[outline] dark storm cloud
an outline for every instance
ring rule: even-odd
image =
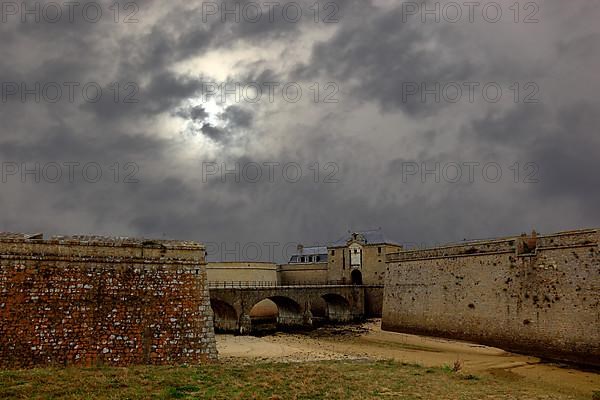
[[[228,106],[222,116],[223,119],[229,124],[235,127],[239,127],[246,128],[250,127],[252,123],[253,117],[252,113],[248,110],[244,110],[244,109],[238,106]]]
[[[179,117],[185,119],[190,119],[194,121],[201,122],[205,120],[209,116],[205,109],[201,106],[188,106],[190,107],[185,107],[181,109],[176,110],[174,114]]]
[[[202,3],[145,1],[139,4],[138,24],[113,24],[111,14],[98,23],[0,24],[1,82],[98,82],[104,94],[98,102],[85,101],[23,102],[15,95],[0,104],[0,156],[4,163],[97,162],[105,174],[100,182],[23,183],[20,176],[10,176],[2,185],[0,230],[154,236],[198,240],[217,243],[280,242],[328,243],[350,229],[384,228],[388,236],[405,243],[428,243],[519,233],[534,227],[544,232],[600,223],[598,168],[599,85],[598,4],[591,2],[544,1],[539,24],[423,24],[417,19],[404,23],[400,1],[337,1],[339,23],[314,23],[312,13],[292,24],[276,12],[274,22],[221,22],[219,15],[203,20]],[[407,101],[402,95],[408,82],[432,84],[449,81],[495,81],[507,86],[516,81],[534,81],[540,86],[539,104],[421,102],[418,94]],[[312,100],[311,84],[333,82],[339,86],[339,103],[236,102],[209,106],[200,101],[204,82],[217,80],[239,84],[297,81],[305,89],[305,98]],[[402,163],[446,163],[471,161],[500,163],[506,176],[501,182],[441,183],[402,180]],[[515,162],[539,164],[537,184],[512,183],[509,167]],[[303,175],[297,182],[283,175],[283,166],[297,164]],[[267,165],[278,164],[273,181],[269,181]],[[206,179],[206,161],[219,169]],[[251,174],[254,164],[261,166],[261,180]],[[119,83],[118,102],[109,85]],[[116,184],[111,167],[117,163],[119,171]],[[124,169],[129,162],[139,170]],[[123,182],[132,171],[134,180]]]
[[[351,15],[355,15],[351,22],[345,21],[331,39],[314,45],[310,62],[298,64],[293,76],[299,79],[311,79],[324,75],[332,78],[350,90],[352,97],[367,101],[377,101],[383,110],[403,109],[412,114],[433,112],[445,103],[427,105],[420,101],[421,83],[430,89],[436,82],[451,81],[462,81],[473,74],[475,67],[470,59],[461,55],[447,59],[441,50],[452,46],[454,41],[461,40],[462,36],[449,32],[442,35],[443,29],[435,24],[427,25],[413,19],[403,23],[404,13],[400,6],[384,11],[365,3],[355,4],[346,12]],[[426,46],[431,39],[437,41],[439,47],[431,49]],[[409,95],[415,83],[419,87],[417,95]]]
[[[518,194],[521,207],[514,203],[510,192],[503,191],[501,207],[520,210],[528,216],[525,220],[547,229],[562,229],[567,225],[562,218],[554,216],[553,221],[542,218],[539,204],[548,204],[549,199],[577,204],[579,216],[571,218],[574,225],[595,225],[600,219],[597,207],[597,177],[591,171],[598,170],[600,160],[594,154],[599,148],[596,116],[600,107],[597,97],[584,100],[577,99],[577,88],[565,86],[558,90],[555,79],[562,74],[573,77],[568,69],[561,70],[564,66],[584,72],[579,83],[598,89],[598,80],[586,80],[590,71],[599,66],[597,32],[584,33],[568,41],[559,34],[560,15],[547,14],[545,23],[555,29],[557,40],[539,44],[539,48],[531,49],[533,53],[548,50],[543,56],[563,65],[542,66],[527,62],[527,57],[495,63],[492,56],[496,48],[483,49],[483,53],[490,55],[490,61],[472,58],[481,43],[446,24],[398,24],[403,19],[399,8],[385,13],[371,13],[368,24],[344,24],[332,39],[315,45],[310,63],[298,65],[295,76],[306,78],[322,75],[333,77],[343,86],[349,86],[352,96],[362,101],[376,101],[384,111],[403,110],[408,116],[418,118],[428,114],[443,118],[441,108],[454,106],[447,101],[437,104],[419,101],[418,95],[406,102],[402,97],[403,84],[410,82],[425,83],[429,88],[436,82],[486,81],[507,82],[528,78],[551,87],[542,98],[541,104],[517,104],[507,110],[500,107],[479,109],[480,113],[460,115],[465,124],[459,135],[464,141],[464,148],[441,150],[422,140],[422,150],[407,161],[425,162],[430,166],[438,162],[466,161],[471,160],[501,162],[509,166],[511,162],[534,163],[539,169],[539,183],[530,187],[526,194]],[[459,197],[445,194],[443,204],[447,213],[457,218],[464,230],[472,216],[463,208],[468,194],[467,190]],[[515,221],[506,222],[499,219],[490,229],[499,232],[509,232],[520,224]],[[598,16],[599,8],[588,3],[569,6],[572,13],[578,6]],[[411,210],[417,207],[434,208],[430,201],[421,201],[407,205]],[[491,203],[490,208],[478,206],[482,218],[490,218]],[[549,10],[565,12],[556,2],[547,2]],[[428,130],[436,137],[449,136],[445,130]],[[435,198],[445,191],[444,185],[436,185]],[[468,190],[461,185],[450,185],[452,189]],[[439,45],[433,49],[425,45],[432,41]],[[545,80],[550,76],[554,80],[549,83]],[[390,177],[400,172],[394,169]],[[432,220],[431,216],[425,216],[423,220]],[[470,193],[479,197],[481,193]]]
[[[201,121],[207,118],[208,114],[202,106],[195,106],[190,109],[190,118],[195,121],[201,120],[199,121]]]
[[[201,132],[209,138],[216,142],[219,142],[224,140],[225,139],[223,130],[209,124],[205,124],[201,129]]]
[[[600,116],[595,105],[587,103],[576,103],[568,107],[561,109],[556,119],[556,126],[540,134],[532,144],[525,149],[531,158],[538,161],[541,170],[540,181],[537,193],[539,203],[556,198],[577,199],[578,204],[582,207],[581,211],[593,221],[600,219],[600,211],[597,206],[600,200],[600,177],[597,172],[600,168],[598,157],[594,157],[593,153],[600,149],[600,136],[597,131],[600,124]]]

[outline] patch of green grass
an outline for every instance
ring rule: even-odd
[[[463,365],[462,361],[458,360],[456,360],[453,364],[453,365],[444,364],[442,367],[442,371],[446,373],[457,373],[461,371],[463,367]]]
[[[259,363],[241,366],[233,363],[213,364],[187,367],[141,366],[126,368],[75,368],[57,369],[51,368],[16,371],[0,371],[0,399],[212,399],[219,400],[242,399],[303,399],[307,400],[330,399],[336,400],[395,399],[479,399],[484,398],[505,399],[585,399],[566,395],[562,396],[542,386],[518,382],[502,377],[487,377],[481,380],[474,376],[446,372],[452,370],[451,365],[444,368],[427,368],[417,365],[387,360],[383,361],[332,361],[297,363]]]
[[[441,370],[445,373],[446,373],[450,374],[454,372],[451,366],[447,364],[444,364],[441,368]]]
[[[200,391],[200,387],[199,387],[195,385],[184,385],[182,386],[172,387],[167,390],[167,393],[168,397],[173,398],[184,398],[188,397],[188,394],[198,392]]]
[[[600,391],[594,391],[592,394],[592,400],[600,400]]]

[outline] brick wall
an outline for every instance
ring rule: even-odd
[[[390,256],[384,295],[382,328],[386,330],[423,334],[469,340],[548,358],[600,365],[600,254],[598,244],[599,230],[582,230],[538,237],[516,237],[484,242],[476,242],[419,251],[402,252]],[[529,249],[524,251],[523,243],[529,243]]]
[[[203,246],[190,242],[160,241],[147,241],[117,238],[79,237],[58,237],[47,240],[27,238],[23,235],[1,234],[0,239],[0,366],[4,368],[17,368],[47,365],[108,365],[200,363],[217,357],[206,276]]]

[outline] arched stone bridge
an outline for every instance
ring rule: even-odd
[[[249,334],[252,330],[252,321],[250,317],[250,312],[255,305],[266,299],[273,301],[278,307],[277,325],[283,327],[311,327],[315,318],[319,318],[334,322],[347,322],[363,318],[365,314],[365,286],[351,285],[315,285],[293,286],[274,286],[270,287],[256,286],[236,287],[210,286],[210,299],[215,317],[215,328],[220,331],[237,332],[241,334]]]

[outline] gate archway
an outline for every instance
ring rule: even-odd
[[[362,285],[362,274],[360,270],[356,269],[351,272],[351,280],[353,285]]]

